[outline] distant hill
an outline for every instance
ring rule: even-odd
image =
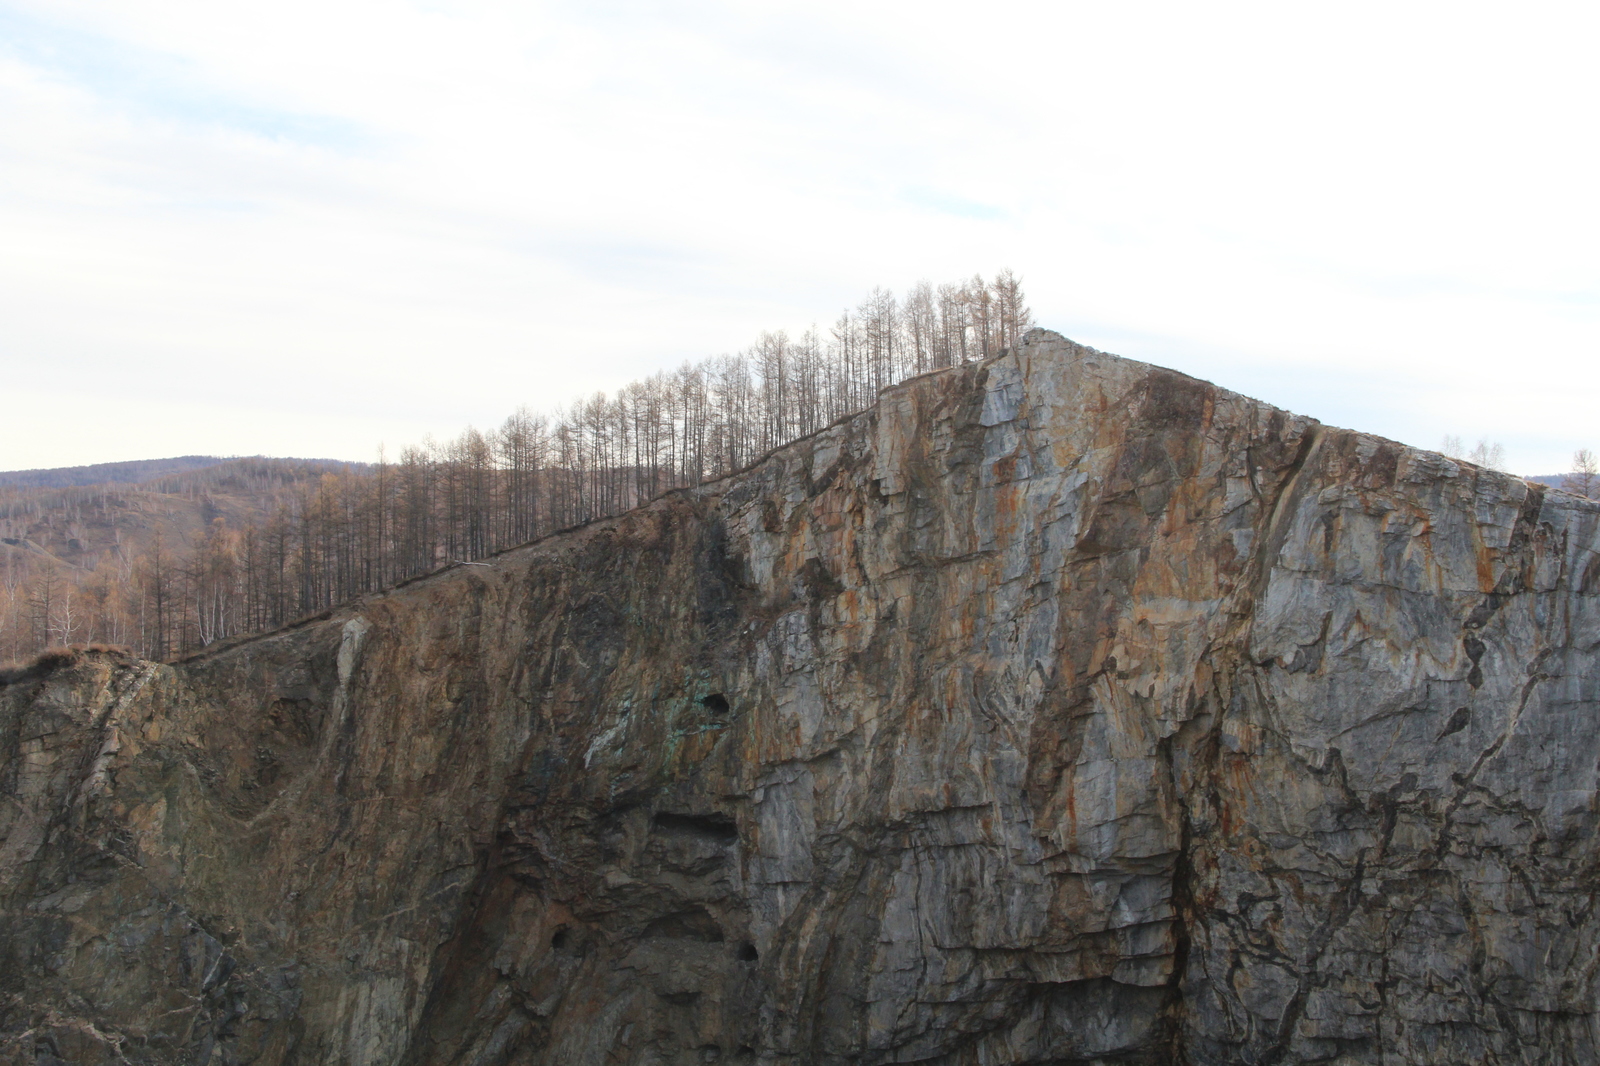
[[[1556,475],[1541,475],[1527,476],[1523,480],[1569,491],[1577,491],[1567,484],[1574,475],[1568,474],[1558,474]],[[1596,488],[1592,488],[1589,493],[1592,498],[1596,493]]]
[[[153,477],[137,484],[140,490],[153,493],[176,494],[216,493],[252,496],[319,477],[326,473],[367,474],[375,469],[374,464],[325,459],[249,457],[224,460],[214,465]]]
[[[70,643],[71,639],[151,646],[146,595],[153,579],[175,597],[193,597],[208,567],[236,565],[243,533],[305,506],[308,499],[318,514],[375,468],[369,464],[322,460],[188,456],[176,458],[0,474],[0,661],[23,658],[49,643]],[[212,554],[201,560],[200,546],[218,534]]]
[[[323,459],[185,457],[0,474],[0,583],[6,578],[7,568],[22,561],[94,571],[106,557],[127,560],[147,550],[157,534],[185,549],[219,517],[230,529],[241,529],[264,520],[291,494],[329,474],[367,474],[373,465]],[[150,475],[133,482],[133,474]]]
[[[353,472],[367,470],[371,464],[325,459],[270,458],[261,456],[243,458],[193,455],[179,457],[64,467],[0,472],[0,488],[62,488],[117,484],[142,486],[152,491],[165,492],[191,490],[220,480],[255,475],[272,467]],[[221,479],[187,476],[194,472],[219,467],[228,468]]]
[[[16,488],[59,488],[106,484],[135,484],[163,476],[200,469],[228,462],[225,457],[193,455],[169,458],[108,463],[68,467],[21,470],[0,472],[0,486]]]

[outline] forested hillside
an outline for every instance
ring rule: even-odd
[[[48,490],[0,487],[0,660],[25,658],[48,646],[80,642],[126,644],[145,657],[162,658],[233,635],[268,628],[453,562],[472,560],[558,529],[625,510],[663,491],[717,477],[871,404],[879,390],[906,377],[996,354],[1033,325],[1018,279],[1004,271],[994,281],[916,286],[901,300],[881,288],[826,330],[763,333],[746,351],[691,362],[553,412],[515,411],[495,430],[468,429],[452,441],[408,446],[394,460],[371,465],[285,460],[237,459],[128,486],[105,485]]]
[[[175,582],[188,577],[194,566],[197,546],[260,526],[282,512],[289,511],[326,476],[360,476],[369,466],[338,462],[253,458],[226,460],[133,485],[113,483],[65,488],[0,488],[0,659],[22,657],[46,645],[79,641],[127,644],[154,650],[162,646],[156,635],[180,625],[173,605],[183,594]],[[170,649],[183,641],[177,633],[165,643]]]
[[[58,488],[107,484],[137,484],[163,476],[219,465],[229,460],[223,456],[183,456],[172,458],[96,464],[84,466],[8,471],[0,472],[0,487],[19,488]]]

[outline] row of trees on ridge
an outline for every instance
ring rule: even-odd
[[[913,287],[902,300],[881,288],[826,329],[764,333],[744,352],[699,360],[546,414],[521,407],[493,431],[469,428],[454,440],[406,447],[393,462],[334,470],[275,484],[262,517],[244,523],[211,516],[198,533],[180,538],[157,528],[136,550],[124,542],[72,566],[42,559],[40,552],[8,552],[0,561],[0,658],[22,659],[52,645],[91,641],[127,645],[146,657],[163,658],[234,635],[264,630],[456,561],[470,561],[556,530],[631,508],[670,488],[696,484],[742,468],[766,452],[869,406],[881,389],[909,376],[990,357],[1015,344],[1033,323],[1018,278],[1004,270],[995,279]],[[203,470],[173,485],[205,505]]]

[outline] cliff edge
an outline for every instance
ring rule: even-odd
[[[1016,351],[893,386],[873,409],[778,451],[741,474],[341,608],[331,616],[165,666],[97,652],[57,657],[0,684],[0,1063],[599,1065],[603,1064],[1556,1063],[1599,1063],[1600,505],[1356,432],[1326,427],[1180,374],[1097,352],[1036,329]]]

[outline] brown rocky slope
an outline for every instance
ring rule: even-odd
[[[166,666],[95,652],[50,659],[0,685],[0,1063],[544,1064],[1587,1063],[1599,1062],[1596,779],[1600,753],[1600,504],[1286,413],[1196,380],[1033,332],[1017,351],[894,386],[873,410],[781,450],[739,475],[345,607],[329,616]]]

